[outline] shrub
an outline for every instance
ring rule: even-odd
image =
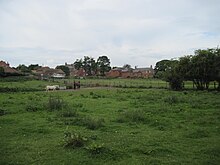
[[[79,133],[74,132],[74,133],[69,132],[65,132],[64,135],[64,147],[76,148],[83,147],[87,141],[87,138],[84,137]]]
[[[63,98],[62,100],[59,96],[55,97],[51,97],[50,95],[47,105],[48,110],[52,111],[56,110],[60,110],[64,108],[65,106],[66,108],[66,104],[63,100]]]
[[[25,111],[31,112],[35,112],[39,110],[41,108],[39,106],[33,103],[28,103],[25,108],[27,110]]]
[[[101,144],[93,143],[87,147],[86,148],[87,152],[88,151],[93,155],[95,155],[103,153],[105,149],[104,144]]]
[[[67,110],[64,110],[60,112],[60,116],[63,117],[74,117],[78,116],[78,114],[76,110],[68,108]]]
[[[104,119],[97,119],[88,117],[84,119],[83,124],[85,126],[89,129],[94,130],[104,126]]]

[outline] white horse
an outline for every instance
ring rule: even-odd
[[[46,91],[53,90],[53,91],[59,89],[59,85],[54,85],[52,86],[46,86]]]

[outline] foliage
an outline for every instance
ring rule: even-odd
[[[88,129],[95,130],[99,128],[104,126],[104,121],[105,123],[104,119],[99,119],[88,117],[86,117],[83,121],[83,125],[87,127]]]
[[[129,88],[117,89],[113,88],[95,89],[91,89],[79,90],[72,92],[61,91],[57,92],[29,92],[1,93],[0,98],[0,109],[3,109],[6,115],[0,116],[0,128],[1,132],[0,141],[0,164],[33,164],[34,161],[38,164],[144,164],[180,164],[215,164],[219,164],[220,149],[219,148],[219,138],[220,112],[219,97],[220,93],[215,91],[196,91],[190,90],[182,92],[173,91],[165,89],[135,89]],[[64,107],[61,111],[47,111],[46,108],[32,113],[25,111],[25,107],[29,101],[42,107],[46,104],[50,96],[62,98],[71,108]],[[83,123],[86,116],[92,118],[105,120],[104,126],[99,129],[89,130]],[[143,120],[136,120],[132,121],[132,117],[127,118],[122,122],[118,122],[116,119],[123,118],[124,114],[135,110],[143,112],[138,116],[144,116]],[[46,84],[40,81],[19,82],[19,86],[38,87]],[[58,114],[71,110],[77,110],[78,116],[64,117]],[[3,86],[18,87],[18,82],[5,82],[0,84]],[[99,99],[91,99],[94,94],[101,96]],[[64,137],[64,132],[68,127],[69,133]],[[80,119],[81,124],[75,123],[75,119]],[[64,121],[73,122],[67,126]],[[147,80],[139,80],[140,84]],[[135,98],[137,104],[133,104]]]
[[[75,69],[80,70],[78,69],[82,68],[83,64],[82,59],[77,59],[74,63],[74,65]]]
[[[78,116],[77,110],[72,109],[68,108],[63,110],[62,110],[59,115],[62,117],[74,117]]]
[[[82,63],[83,63],[83,66],[82,66],[88,76],[95,75],[95,74],[97,71],[97,65],[94,59],[94,58],[88,56],[84,56],[84,59]]]
[[[104,76],[105,74],[105,72],[107,72],[111,69],[110,64],[110,59],[106,56],[101,56],[97,59],[97,63],[93,57],[85,56],[84,55],[84,59],[77,59],[74,63],[74,65],[75,69],[80,70],[78,69],[83,68],[88,76],[94,76],[98,74],[98,71],[100,71],[101,76]]]
[[[125,64],[124,63],[123,68],[129,70],[131,69],[131,65],[129,64]]]
[[[164,60],[157,62],[155,69],[156,73],[155,77],[161,78],[167,80],[170,84],[171,89],[178,90],[182,89],[182,84],[184,80],[187,81],[187,80],[192,81],[196,86],[198,90],[200,90],[209,89],[209,85],[211,81],[215,81],[218,82],[218,88],[220,91],[220,51],[217,47],[217,49],[210,49],[202,50],[200,49],[195,51],[195,55],[190,55],[182,57],[177,61],[168,60]]]
[[[75,148],[79,148],[84,146],[87,141],[87,138],[83,136],[79,133],[73,132],[74,133],[70,132],[65,132],[64,135],[64,147]]]
[[[16,69],[23,73],[30,73],[31,72],[27,66],[23,64],[20,64]]]
[[[106,72],[107,72],[111,69],[110,64],[110,59],[106,56],[101,56],[97,59],[97,63],[99,70],[101,74],[101,76],[104,76]]]
[[[62,110],[65,106],[66,108],[66,104],[63,99],[58,96],[54,97],[50,96],[47,103],[47,107],[49,111]]]
[[[87,151],[88,151],[93,155],[102,154],[100,153],[104,152],[105,148],[103,143],[101,144],[94,143],[90,144],[87,148],[86,146]]]
[[[35,103],[31,102],[29,102],[26,106],[26,108],[25,106],[26,111],[31,112],[35,112],[41,109],[41,107]]]
[[[56,69],[61,69],[66,75],[67,76],[71,75],[70,74],[70,71],[68,67],[64,65],[59,65],[61,66],[57,66]]]
[[[40,68],[42,67],[37,64],[30,64],[28,67],[28,68],[30,71],[35,70],[39,68]]]
[[[154,77],[156,78],[165,79],[165,75],[164,75],[167,70],[170,69],[172,62],[171,60],[162,60],[158,62],[157,62],[154,69],[155,70],[155,74]]]
[[[183,87],[183,79],[181,75],[179,73],[179,61],[175,60],[162,60],[162,61],[157,63],[157,65],[156,65],[159,72],[163,72],[162,77],[164,80],[168,81],[171,89],[176,90],[181,90]]]
[[[179,70],[178,66],[172,66],[174,67],[170,69],[172,70],[166,72],[166,76],[167,76],[166,78],[169,83],[171,89],[174,90],[182,90],[183,88],[183,79],[181,75],[179,74],[178,70]]]

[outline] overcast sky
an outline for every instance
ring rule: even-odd
[[[85,56],[90,56],[96,58],[102,55],[107,55],[111,61],[111,66],[121,66],[127,63],[133,66],[146,67],[153,65],[158,61],[164,59],[169,59],[189,54],[193,54],[194,50],[217,47],[220,43],[220,0],[0,0],[0,60],[8,61],[13,66],[20,64],[28,65],[37,63],[41,65],[53,67],[66,63],[72,63],[78,58],[82,58]]]

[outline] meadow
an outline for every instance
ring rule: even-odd
[[[61,91],[52,91],[48,92],[42,91],[48,82],[40,81],[27,81],[23,82],[1,82],[0,87],[8,88],[16,88],[16,91],[0,92],[0,163],[5,165],[14,164],[85,164],[176,164],[219,164],[220,160],[220,107],[219,92],[184,90],[186,91],[173,91],[166,89],[148,88],[150,89],[138,88],[114,88],[110,87],[100,88],[83,88],[79,90]]]

